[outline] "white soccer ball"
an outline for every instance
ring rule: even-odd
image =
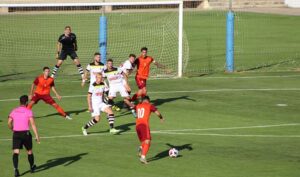
[[[179,153],[179,151],[177,149],[173,148],[172,147],[169,151],[169,156],[173,158],[177,157]]]

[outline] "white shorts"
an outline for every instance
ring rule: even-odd
[[[104,103],[102,103],[98,104],[100,103],[96,104],[92,103],[93,112],[91,114],[92,117],[99,116],[101,115],[101,110],[103,113],[106,108],[112,106]]]
[[[119,92],[122,98],[123,97],[128,97],[129,95],[124,85],[123,86],[123,82],[122,84],[114,85],[110,85],[109,90],[109,97],[116,97],[116,94]]]

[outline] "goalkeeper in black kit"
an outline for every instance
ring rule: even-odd
[[[53,78],[55,78],[58,70],[61,66],[64,60],[66,60],[67,56],[70,56],[74,63],[75,64],[76,64],[78,71],[81,76],[82,80],[84,78],[84,74],[83,69],[81,65],[78,57],[76,52],[77,50],[77,39],[75,34],[71,32],[71,28],[70,26],[66,26],[64,30],[64,34],[60,35],[60,36],[57,43],[57,51],[56,56],[57,62],[53,69],[51,76]]]

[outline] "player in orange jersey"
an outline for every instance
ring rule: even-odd
[[[131,99],[131,101],[135,101],[138,97],[143,97],[147,94],[146,83],[147,80],[149,76],[151,62],[159,68],[165,69],[165,66],[159,63],[152,58],[152,57],[147,55],[147,54],[148,49],[145,47],[142,48],[141,49],[141,54],[135,61],[135,65],[137,66],[137,70],[135,78],[136,82],[137,85],[139,89],[136,94],[135,93]]]
[[[136,108],[137,117],[136,122],[136,131],[139,139],[141,143],[141,145],[139,148],[140,162],[144,164],[147,164],[146,155],[150,147],[151,139],[150,128],[149,124],[149,120],[151,112],[154,112],[160,119],[162,123],[164,120],[161,114],[157,109],[155,106],[150,103],[150,99],[148,96],[144,96],[143,98],[142,96],[142,102],[137,105]]]
[[[31,89],[29,95],[29,97],[31,100],[27,107],[27,108],[32,109],[33,105],[38,103],[39,100],[43,100],[46,103],[52,106],[64,117],[69,120],[73,119],[72,118],[64,112],[64,111],[54,100],[51,96],[50,93],[51,88],[52,90],[60,101],[61,100],[61,96],[57,93],[56,88],[55,90],[54,79],[48,75],[51,73],[49,67],[44,67],[43,70],[43,74],[42,74],[36,78],[32,84]],[[34,90],[35,86],[36,88],[34,92]]]

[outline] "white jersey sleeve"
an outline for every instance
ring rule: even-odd
[[[120,67],[123,72],[127,74],[128,72],[128,70],[132,70],[133,68],[131,62],[128,60],[126,60]]]
[[[91,67],[89,63],[86,68],[87,71],[90,71],[91,69]]]

